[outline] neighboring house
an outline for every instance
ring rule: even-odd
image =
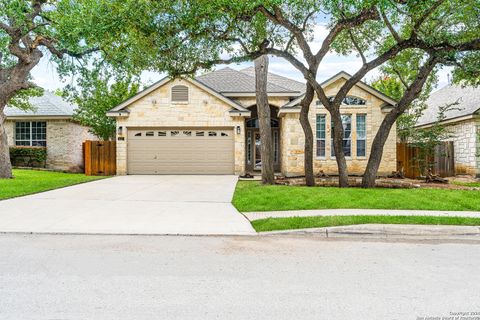
[[[225,68],[194,78],[163,79],[111,110],[108,115],[117,118],[117,174],[238,174],[253,173],[261,169],[260,138],[255,93],[255,80],[253,67],[238,71],[230,68]],[[272,113],[271,125],[273,133],[275,170],[287,176],[304,175],[304,135],[299,120],[299,104],[305,87],[303,83],[269,73],[267,89]],[[344,144],[350,174],[362,174],[367,163],[371,143],[383,118],[395,101],[363,83],[358,83],[349,93],[341,109],[346,134]],[[315,135],[315,170],[333,174],[337,173],[337,165],[332,152],[330,115],[322,105],[314,100],[310,113],[310,120]],[[386,144],[379,174],[389,174],[396,169],[396,132],[394,127]],[[350,76],[342,71],[322,84],[328,96],[334,96],[339,88]]]
[[[95,136],[89,133],[87,128],[76,123],[72,118],[74,112],[75,106],[68,103],[58,96],[51,92],[45,91],[43,96],[30,98],[30,103],[33,108],[25,111],[12,107],[7,106],[4,111],[7,117],[5,124],[9,146],[37,146],[46,147],[47,151],[46,167],[50,169],[77,172],[83,171],[83,159],[82,142],[88,139],[95,140]]]
[[[445,114],[445,119],[441,122],[447,127],[453,136],[450,140],[454,141],[455,174],[466,174],[480,176],[480,87],[476,88],[467,86],[465,87],[453,85],[447,86],[431,94],[426,103],[428,107],[417,123],[417,128],[425,128],[431,126],[438,121],[438,115],[441,107],[452,104],[451,108]]]

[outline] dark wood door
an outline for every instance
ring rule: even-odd
[[[261,171],[261,143],[259,129],[257,128],[246,128],[246,171],[249,172]],[[272,128],[272,132],[274,163],[274,171],[280,171],[280,132],[279,128]]]

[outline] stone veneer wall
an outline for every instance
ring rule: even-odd
[[[349,92],[349,95],[355,96],[365,99],[368,103],[364,106],[347,106],[341,107],[342,114],[348,114],[352,115],[352,157],[347,158],[347,162],[349,174],[359,175],[362,174],[367,164],[373,139],[385,115],[381,111],[381,106],[384,102],[360,88],[356,86]],[[311,104],[309,116],[310,122],[314,135],[314,168],[315,172],[322,170],[326,173],[331,174],[338,174],[337,164],[335,158],[331,156],[331,125],[330,116],[325,108],[316,105],[316,100]],[[304,170],[303,166],[304,160],[304,135],[299,120],[299,114],[286,114],[282,119],[282,173],[287,176],[304,175]],[[379,170],[379,175],[386,175],[396,170],[396,128],[393,127],[385,145],[381,164]],[[366,157],[356,157],[356,114],[366,114],[367,136],[367,144]],[[316,114],[326,114],[326,156],[321,158],[316,157]],[[345,80],[341,79],[329,85],[325,90],[328,97],[334,95]]]
[[[476,137],[477,141],[476,145],[477,155],[476,167],[477,165],[476,174],[476,175],[479,179],[480,177],[480,119],[477,119],[476,127],[477,131],[477,135]]]
[[[83,172],[83,156],[82,143],[86,140],[98,140],[93,134],[89,133],[87,128],[80,125],[67,119],[26,119],[21,121],[47,121],[47,156],[46,167],[50,169],[75,172]],[[11,146],[15,145],[14,140],[14,136],[15,120],[6,120],[6,130],[8,138],[8,142]]]
[[[478,137],[478,133],[480,129],[480,120],[471,119],[466,121],[459,122],[448,126],[448,130],[452,133],[452,138],[448,140],[454,140],[455,171],[456,174],[463,174],[476,175],[480,174],[480,142]]]
[[[117,127],[122,125],[124,141],[117,141],[117,174],[122,175],[127,174],[127,160],[128,128],[151,127],[205,127],[234,128],[239,125],[241,129],[241,134],[235,134],[234,138],[235,148],[235,174],[244,174],[245,166],[245,140],[244,117],[231,117],[229,112],[233,107],[214,96],[209,94],[193,84],[185,80],[179,79],[175,79],[133,103],[127,108],[131,111],[128,117],[117,117]],[[189,103],[172,103],[170,100],[170,91],[171,87],[178,84],[189,86]]]

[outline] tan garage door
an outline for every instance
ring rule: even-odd
[[[128,129],[128,174],[234,174],[234,143],[233,130],[209,129],[158,129]]]

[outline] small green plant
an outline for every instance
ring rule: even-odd
[[[14,166],[39,167],[44,167],[46,162],[47,154],[47,148],[43,147],[17,146],[15,147],[10,147],[10,157],[12,162]]]

